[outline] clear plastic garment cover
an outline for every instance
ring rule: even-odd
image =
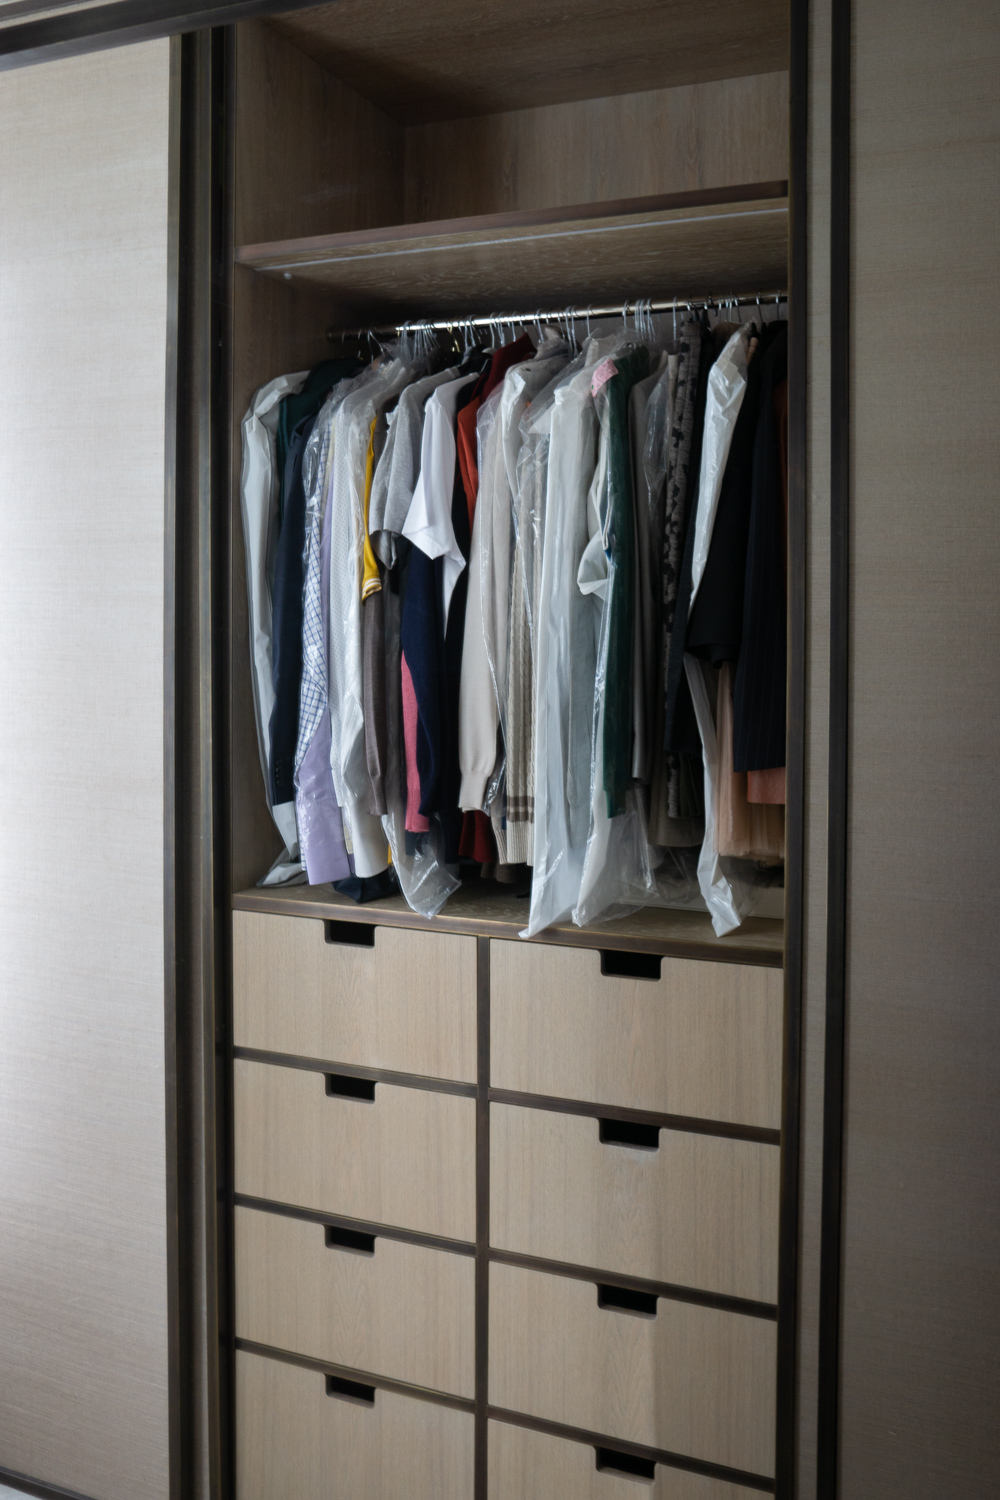
[[[782,477],[779,367],[758,352],[778,345],[780,332],[757,314],[700,310],[581,331],[577,322],[488,332],[483,347],[473,336],[405,330],[326,392],[301,454],[305,503],[302,648],[293,803],[271,808],[286,849],[263,879],[397,883],[413,910],[433,916],[469,873],[530,885],[525,936],[567,919],[583,926],[652,904],[708,910],[718,933],[734,930],[782,875],[784,773],[779,765],[734,767],[734,683],[737,720],[753,712],[755,609],[777,610],[783,601],[761,597],[760,547],[782,547],[780,496],[759,500],[760,485]],[[272,604],[284,494],[275,441],[280,404],[308,378],[304,372],[275,378],[257,392],[243,422],[241,506],[246,541],[254,699],[265,796],[275,697],[272,681]],[[733,647],[692,644],[730,575],[729,615],[747,622]],[[771,648],[769,671],[784,673],[779,648]]]

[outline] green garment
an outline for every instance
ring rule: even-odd
[[[605,384],[608,402],[608,465],[605,549],[609,560],[608,633],[603,734],[603,782],[609,818],[621,815],[626,811],[626,794],[631,782],[633,616],[635,605],[635,543],[633,473],[629,442],[628,404],[632,387],[649,373],[649,351],[641,346],[614,359],[615,372]]]
[[[280,401],[276,437],[276,459],[279,484],[279,520],[283,518],[285,495],[285,468],[289,442],[293,431],[302,419],[316,415],[332,387],[342,379],[357,373],[362,367],[355,357],[324,361],[311,370],[301,390],[285,397]]]

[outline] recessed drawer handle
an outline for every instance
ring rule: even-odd
[[[601,1472],[606,1472],[641,1482],[654,1483],[656,1478],[655,1461],[607,1448],[597,1447],[595,1451],[596,1455],[596,1469]]]
[[[597,1298],[599,1308],[642,1317],[653,1318],[657,1317],[657,1295],[606,1284],[597,1284]]]
[[[324,920],[325,942],[330,944],[365,947],[372,948],[375,944],[375,924],[367,923],[333,920]]]
[[[361,1255],[374,1256],[376,1241],[375,1235],[330,1225],[325,1225],[325,1241],[326,1247]]]
[[[344,1074],[329,1073],[325,1075],[327,1096],[370,1102],[374,1102],[375,1096],[376,1080]]]
[[[356,1382],[335,1375],[326,1375],[326,1395],[351,1403],[373,1408],[375,1403],[375,1387]]]
[[[601,975],[608,977],[621,977],[654,981],[659,981],[661,977],[662,956],[658,955],[618,950],[600,950],[601,966]]]
[[[653,1151],[658,1150],[660,1127],[628,1120],[599,1118],[599,1139],[601,1143],[623,1147]]]

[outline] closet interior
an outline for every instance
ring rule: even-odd
[[[786,318],[789,268],[789,21],[787,4],[639,0],[344,1],[235,27],[230,571],[229,866],[233,909],[232,1024],[235,1461],[238,1499],[630,1500],[642,1482],[658,1500],[747,1500],[756,1493],[792,1494],[776,1433],[788,1423],[793,1379],[779,1301],[779,1256],[794,1255],[795,1227],[782,1212],[783,1016],[781,885],[731,932],[719,937],[706,910],[650,906],[584,927],[565,919],[527,942],[525,890],[470,879],[429,919],[397,895],[359,905],[327,884],[259,884],[283,847],[265,797],[255,717],[247,567],[240,495],[243,416],[267,381],[345,354],[370,359],[372,329],[461,320],[575,308],[568,330],[584,343],[589,308],[627,310],[591,318],[605,332],[634,321],[636,301],[714,306],[713,320],[757,316],[758,294]]]

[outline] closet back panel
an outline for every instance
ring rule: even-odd
[[[0,85],[0,555],[2,886],[0,893],[0,1466],[102,1500],[164,1500],[168,1492],[166,1174],[164,1066],[164,421],[167,358],[170,44],[161,40],[3,73]]]

